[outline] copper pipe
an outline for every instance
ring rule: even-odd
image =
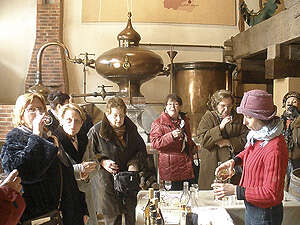
[[[171,46],[176,47],[188,47],[205,48],[215,48],[224,49],[224,46],[212,45],[198,45],[190,44],[192,45],[186,44],[177,44],[161,43],[141,43],[138,45],[143,46],[151,46],[164,47],[166,46],[173,47]]]
[[[42,56],[45,49],[50,46],[55,45],[59,46],[64,49],[66,57],[69,62],[76,63],[76,58],[71,60],[69,52],[65,45],[62,43],[57,41],[55,42],[49,42],[40,47],[40,48],[37,55],[37,65],[36,80],[36,84],[42,84],[42,78],[41,74],[42,66]]]

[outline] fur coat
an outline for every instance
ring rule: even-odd
[[[14,169],[17,169],[22,180],[23,191],[24,191],[23,197],[26,203],[26,208],[22,217],[21,221],[29,220],[40,216],[58,208],[60,193],[60,183],[63,182],[63,186],[61,208],[64,225],[75,225],[73,224],[83,225],[83,215],[88,215],[87,209],[83,193],[79,191],[74,176],[73,168],[70,162],[66,159],[65,164],[61,163],[57,155],[58,149],[55,144],[48,140],[39,136],[32,134],[30,130],[21,128],[15,128],[7,134],[6,141],[3,146],[1,154],[2,166],[6,172],[10,172]],[[62,176],[60,176],[60,165],[61,167]]]

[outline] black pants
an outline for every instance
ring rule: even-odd
[[[178,181],[172,181],[172,185],[171,190],[174,191],[178,191],[183,190],[183,184],[184,182],[188,182],[189,184],[189,188],[194,182],[194,180],[192,179],[188,180]]]

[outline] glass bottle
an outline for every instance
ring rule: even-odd
[[[159,202],[157,198],[154,198],[153,200],[157,214],[156,220],[157,219],[159,218],[162,222],[163,225],[164,223],[164,221],[163,216],[161,211]]]
[[[154,225],[164,225],[164,223],[162,219],[163,218],[157,217]]]
[[[157,217],[157,211],[154,204],[152,203],[150,206],[150,225],[154,225]]]
[[[150,207],[152,203],[152,199],[154,198],[154,190],[153,188],[149,188],[148,191],[148,201],[143,210],[144,212],[144,224],[146,225],[150,225]]]
[[[183,189],[182,194],[180,198],[180,202],[181,210],[184,211],[186,210],[186,207],[189,201],[190,197],[188,189],[189,188],[189,184],[188,182],[184,182],[183,185]]]
[[[190,197],[189,204],[191,208],[192,213],[194,211],[192,210],[198,207],[198,204],[196,196],[196,191],[194,187],[190,187]]]

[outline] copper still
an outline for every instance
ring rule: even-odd
[[[175,63],[173,64],[176,93],[182,98],[183,102],[183,111],[188,113],[187,114],[190,119],[192,136],[196,136],[197,128],[201,118],[207,109],[206,103],[211,95],[217,90],[222,89],[226,89],[231,90],[231,74],[234,68],[234,65],[226,63],[218,62],[188,62],[184,63]]]
[[[140,35],[133,29],[131,21],[131,11],[128,14],[128,20],[127,27],[118,35],[119,47],[107,51],[97,58],[95,62],[97,73],[110,80],[118,84],[119,88],[119,92],[121,96],[138,97],[142,97],[140,90],[141,84],[155,77],[163,68],[163,62],[161,57],[158,54],[138,46],[141,39]]]

